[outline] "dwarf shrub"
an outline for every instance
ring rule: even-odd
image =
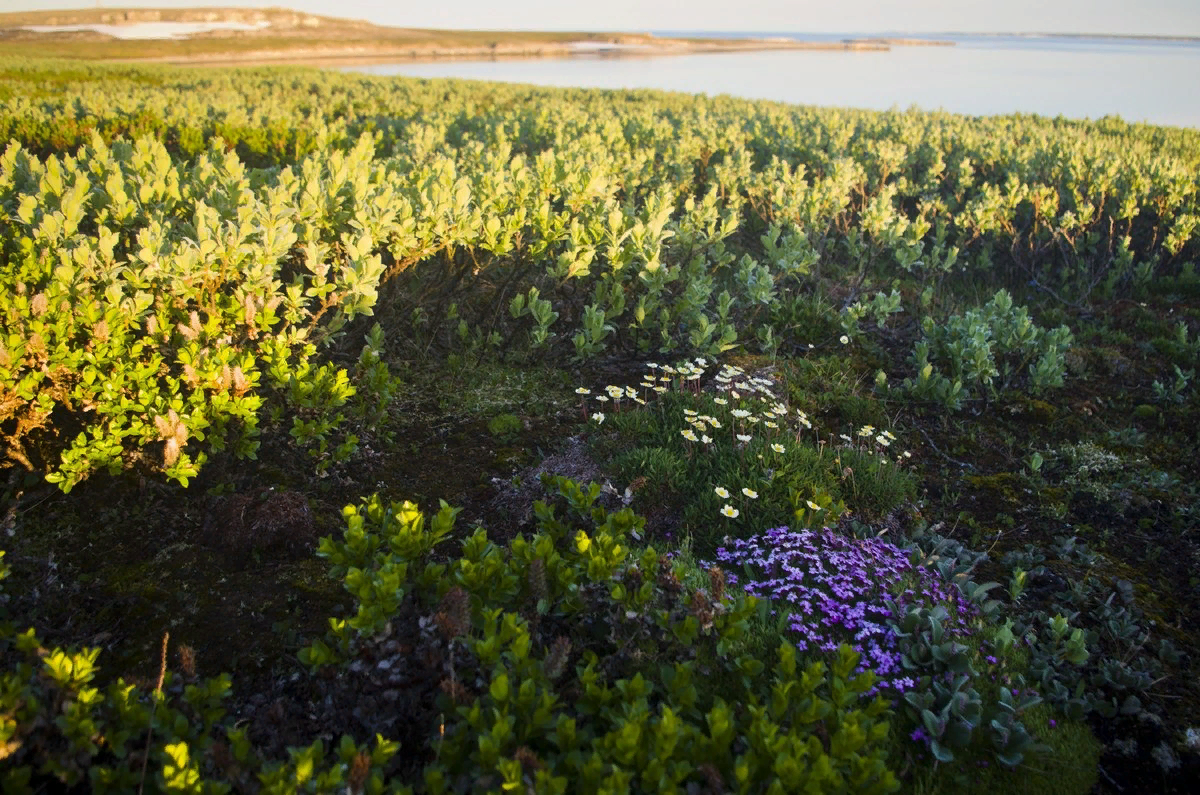
[[[898,787],[882,752],[888,738],[887,702],[861,698],[875,685],[872,673],[855,674],[859,654],[840,647],[830,663],[799,664],[793,645],[782,644],[771,666],[745,652],[746,630],[757,609],[754,597],[727,590],[721,570],[711,570],[705,587],[683,585],[670,561],[651,548],[635,554],[627,543],[644,521],[627,509],[611,513],[596,504],[601,487],[546,477],[557,499],[535,504],[536,532],[498,547],[481,528],[464,541],[461,556],[446,563],[431,563],[422,556],[453,519],[445,507],[425,532],[424,517],[406,505],[384,508],[377,500],[347,511],[348,527],[343,540],[324,539],[320,553],[333,561],[360,602],[355,618],[333,623],[330,642],[320,641],[304,651],[301,659],[314,667],[354,665],[392,631],[385,617],[394,610],[398,585],[406,604],[427,617],[422,654],[430,661],[430,674],[440,677],[438,708],[443,722],[426,727],[438,751],[421,776],[425,792],[438,793],[470,788],[571,792],[653,791],[697,785],[742,792],[889,792]]]
[[[224,793],[254,791],[267,795],[343,790],[376,793],[385,791],[383,771],[398,746],[379,737],[361,746],[345,735],[331,754],[320,739],[307,747],[291,749],[287,760],[264,759],[252,746],[244,730],[230,725],[223,704],[230,695],[230,676],[198,680],[185,654],[178,673],[168,669],[166,637],[159,678],[153,690],[118,680],[102,689],[93,684],[98,672],[99,649],[68,650],[44,648],[32,629],[18,633],[0,605],[0,792],[18,794],[73,790],[99,793],[160,792]],[[10,574],[0,550],[0,582]],[[390,791],[404,792],[397,783]]]
[[[856,673],[860,655],[844,644],[827,661],[801,662],[792,643],[781,644],[771,665],[748,653],[747,628],[759,610],[754,596],[727,589],[722,571],[712,568],[701,585],[683,585],[672,562],[650,548],[634,554],[627,539],[644,521],[626,509],[611,513],[596,504],[601,488],[547,477],[557,500],[536,505],[537,532],[499,547],[480,529],[464,541],[461,556],[435,563],[429,553],[452,529],[456,510],[445,505],[429,520],[410,503],[385,504],[376,497],[347,509],[342,540],[324,539],[320,551],[359,602],[353,617],[331,621],[329,635],[301,652],[305,664],[337,675],[320,679],[335,689],[341,681],[356,700],[352,726],[323,725],[323,733],[343,737],[335,748],[320,740],[287,751],[287,759],[269,758],[254,748],[247,731],[232,726],[221,705],[231,689],[228,676],[204,681],[168,670],[165,639],[160,682],[151,690],[118,681],[102,690],[92,686],[98,653],[43,649],[32,631],[18,635],[7,623],[0,632],[0,749],[5,793],[81,787],[98,792],[384,792],[444,792],[525,789],[540,792],[658,791],[697,786],[740,792],[886,793],[899,786],[886,761],[889,733],[886,701],[864,697],[876,684],[873,673]],[[358,690],[362,670],[385,671],[403,661],[413,682],[436,681],[438,719],[409,725],[405,766],[397,766],[398,742],[381,736],[356,738],[372,710],[385,709],[371,690]],[[414,633],[396,657],[380,656],[404,626]]]
[[[383,331],[373,330],[354,374],[318,359],[318,350],[341,336],[350,322],[373,311],[384,266],[379,250],[397,230],[396,221],[380,217],[384,207],[397,214],[404,208],[391,189],[368,182],[374,148],[366,137],[350,153],[310,159],[265,181],[216,143],[190,167],[174,162],[162,143],[149,138],[109,145],[97,136],[76,155],[38,159],[13,143],[0,156],[0,253],[9,265],[0,272],[0,430],[9,463],[43,475],[66,491],[95,472],[139,468],[188,485],[210,453],[227,451],[240,458],[256,456],[263,410],[325,467],[354,453],[357,439],[336,432],[349,415],[372,421],[393,387],[380,353]]]
[[[1034,393],[1062,386],[1066,370],[1065,354],[1073,339],[1066,325],[1048,331],[1036,325],[1025,307],[1015,306],[1009,293],[1001,288],[985,306],[949,318],[941,325],[928,316],[923,321],[924,339],[916,344],[912,358],[917,376],[905,380],[904,388],[917,399],[932,401],[956,410],[975,392],[989,398],[1010,387],[1022,386]]]

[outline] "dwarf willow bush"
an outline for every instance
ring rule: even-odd
[[[0,203],[9,213],[0,241],[9,266],[0,273],[0,381],[5,395],[0,414],[8,459],[69,489],[93,472],[139,465],[187,485],[210,452],[229,451],[240,458],[255,456],[262,408],[269,403],[293,437],[323,459],[343,459],[353,451],[353,438],[328,448],[357,388],[386,397],[390,381],[379,354],[384,342],[380,331],[372,333],[354,376],[318,358],[318,348],[331,344],[354,318],[371,313],[384,267],[374,241],[388,239],[396,225],[394,196],[389,186],[368,181],[372,149],[367,139],[349,153],[305,162],[296,173],[287,168],[268,181],[254,180],[236,156],[215,147],[186,169],[172,161],[162,144],[148,139],[108,146],[95,137],[76,157],[31,158],[19,145],[10,145],[0,159]],[[356,411],[368,419],[371,409],[361,404]]]
[[[916,344],[912,358],[917,376],[905,380],[904,387],[913,397],[938,403],[947,408],[957,410],[972,394],[972,388],[989,398],[1019,383],[1035,394],[1050,388],[1062,387],[1066,369],[1065,353],[1074,339],[1066,325],[1048,331],[1034,324],[1026,308],[1014,305],[1010,294],[1002,288],[984,306],[950,317],[940,325],[927,315],[921,324],[926,338]],[[948,374],[935,366],[934,361],[946,364]]]
[[[434,563],[428,553],[452,531],[457,511],[444,504],[429,521],[412,503],[386,504],[376,497],[345,509],[346,529],[341,539],[323,538],[320,551],[358,602],[353,617],[330,620],[330,635],[301,651],[304,664],[336,674],[406,664],[418,666],[415,681],[438,681],[440,719],[412,728],[419,775],[406,783],[395,776],[397,743],[383,737],[358,744],[348,731],[331,755],[320,739],[279,761],[261,757],[243,730],[229,725],[220,704],[230,690],[228,677],[185,685],[167,674],[151,693],[119,681],[103,692],[90,686],[98,651],[42,650],[32,631],[19,635],[7,623],[0,628],[4,667],[0,680],[0,782],[7,793],[83,785],[94,791],[261,791],[441,792],[525,789],[540,792],[649,792],[702,786],[746,793],[831,792],[886,793],[900,786],[886,763],[888,704],[863,696],[875,685],[872,673],[855,673],[860,655],[843,645],[829,662],[801,662],[792,644],[782,643],[770,665],[748,653],[746,629],[759,610],[752,596],[726,589],[721,571],[712,569],[705,587],[683,586],[671,561],[650,548],[634,554],[629,535],[644,522],[627,509],[610,514],[596,504],[600,486],[581,487],[565,478],[546,478],[563,506],[536,503],[537,532],[498,547],[482,528],[464,541],[461,556]],[[415,627],[418,651],[390,658],[380,653],[402,624]]]
[[[861,697],[874,686],[873,674],[854,674],[859,654],[844,646],[830,663],[799,664],[794,647],[783,643],[772,666],[746,653],[746,630],[757,609],[753,597],[727,590],[719,569],[711,571],[707,588],[683,586],[670,561],[650,547],[637,554],[628,545],[645,522],[626,508],[611,514],[595,503],[602,489],[546,476],[561,505],[536,503],[537,532],[500,548],[480,529],[463,543],[462,556],[447,563],[429,563],[424,554],[450,531],[455,513],[445,505],[429,525],[411,504],[386,506],[376,499],[346,510],[348,526],[344,540],[323,539],[321,549],[359,602],[355,617],[331,623],[330,643],[319,641],[301,653],[310,666],[346,665],[392,631],[391,621],[402,602],[432,617],[429,652],[443,681],[439,704],[444,720],[436,760],[423,771],[425,792],[454,792],[462,780],[490,789],[531,787],[539,792],[657,791],[696,784],[743,792],[890,792],[898,787],[881,751],[887,739],[886,702]]]
[[[80,790],[99,793],[160,792],[223,793],[253,791],[274,795],[303,791],[328,792],[341,788],[376,793],[384,791],[383,768],[398,748],[381,738],[360,747],[347,735],[330,755],[319,738],[308,747],[292,749],[288,760],[265,759],[252,747],[245,730],[230,725],[223,703],[230,695],[229,675],[201,681],[184,664],[182,672],[168,671],[166,637],[158,684],[151,690],[118,680],[102,689],[94,686],[100,649],[45,649],[33,629],[17,632],[4,609],[0,592],[0,776],[0,790],[17,795],[48,791]],[[10,574],[0,550],[0,582]]]

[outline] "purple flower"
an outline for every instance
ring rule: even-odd
[[[790,608],[789,624],[800,650],[834,650],[842,643],[848,643],[860,653],[859,671],[873,670],[879,679],[868,695],[887,689],[896,695],[917,686],[911,678],[902,676],[901,654],[896,650],[896,638],[886,624],[893,615],[884,602],[894,599],[901,616],[909,607],[943,605],[952,619],[947,629],[952,636],[966,635],[975,608],[960,601],[958,591],[930,568],[914,568],[908,551],[882,540],[847,538],[830,529],[793,531],[782,526],[755,538],[734,540],[728,548],[717,549],[717,561],[735,570],[747,569],[753,577],[744,587],[751,594],[771,599]]]

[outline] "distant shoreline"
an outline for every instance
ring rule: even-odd
[[[1200,43],[1200,36],[1145,34],[1110,34],[1088,33],[1038,33],[1034,32],[1012,33],[969,33],[956,32],[952,33],[941,33],[935,34],[941,36],[1007,37],[1018,38],[1062,38],[1085,39],[1102,39],[1144,41],[1175,41]]]
[[[855,40],[863,41],[874,40],[887,41],[896,45],[915,46],[934,44],[954,44],[955,38],[1018,38],[1103,39],[1141,41],[1171,41],[1200,43],[1200,35],[1093,33],[1003,32],[938,31],[934,32],[898,32],[894,31],[878,33],[850,32],[819,33],[800,31],[789,31],[774,33],[762,31],[713,31],[663,30],[655,34],[665,36],[726,38],[730,40],[771,37],[816,37],[807,41],[827,40],[832,41]]]
[[[551,58],[631,58],[785,50],[798,51],[888,51],[894,46],[907,46],[903,43],[880,40],[851,40],[835,42],[811,42],[747,40],[734,44],[674,39],[660,39],[655,41],[579,47],[593,42],[568,41],[551,43],[505,42],[487,46],[429,46],[393,47],[365,45],[358,46],[299,48],[190,55],[168,55],[130,60],[170,63],[180,65],[255,65],[342,62],[346,64],[402,61],[423,62],[449,60],[502,60]],[[938,42],[935,46],[953,46],[953,42]]]

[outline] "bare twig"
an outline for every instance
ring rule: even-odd
[[[1122,787],[1109,776],[1102,766],[1098,765],[1097,764],[1097,768],[1107,781],[1120,792],[1125,791]]]
[[[930,446],[936,453],[944,458],[948,461],[961,467],[976,471],[975,467],[972,464],[954,459],[942,452],[931,439],[924,429],[917,425],[916,427],[922,434]]]
[[[1069,301],[1061,297],[1053,290],[1036,279],[1030,279],[1029,285],[1046,293],[1061,303],[1067,306],[1082,312],[1086,312],[1089,310],[1080,304]],[[1098,282],[1094,282],[1087,292],[1089,292]]]

